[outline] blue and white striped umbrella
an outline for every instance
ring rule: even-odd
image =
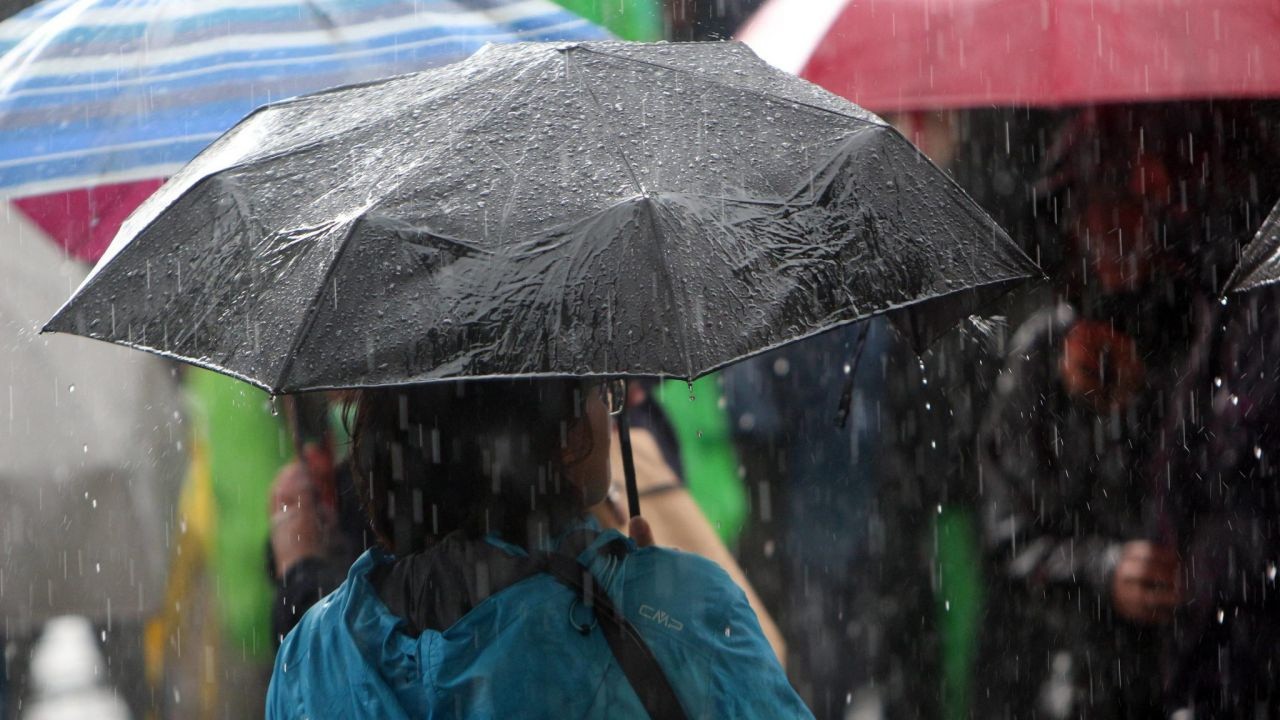
[[[333,86],[419,70],[463,59],[488,42],[605,38],[604,31],[546,0],[46,0],[0,24],[0,198],[10,201],[53,238],[77,256],[95,260],[127,214],[164,180],[243,116],[261,104]]]

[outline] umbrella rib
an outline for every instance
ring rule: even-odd
[[[307,306],[307,313],[298,332],[290,343],[288,352],[274,386],[270,391],[275,396],[284,386],[285,381],[293,365],[302,344],[316,320],[318,314],[314,311],[331,280],[333,275],[350,245],[350,241],[356,227],[364,220],[358,216],[353,222],[349,223],[340,241],[340,246],[319,284],[316,292]]]
[[[738,86],[682,68],[672,66],[649,60],[622,56],[607,52],[588,45],[583,45],[579,48],[585,52],[589,52],[623,62],[631,62],[669,70],[690,76],[704,82],[747,94],[804,107],[825,114],[834,115],[877,127],[884,127],[884,125],[855,115],[827,108],[807,102],[755,89]],[[849,102],[841,98],[845,102]]]
[[[632,164],[623,151],[620,144],[616,143],[613,145],[627,172],[637,193],[642,195],[647,194],[639,179]],[[598,98],[590,86],[579,81],[576,76],[570,79],[590,97],[602,122],[607,122],[611,125],[613,124],[604,109]],[[566,66],[572,53],[565,53]],[[566,78],[570,74],[566,72]]]
[[[654,245],[659,255],[657,263],[661,274],[666,284],[669,297],[674,300],[676,293],[675,286],[670,267],[666,262],[665,241],[663,232],[657,216],[659,205],[655,198],[646,196],[642,201],[646,205],[653,231]],[[684,358],[686,375],[691,377],[694,372],[693,364],[689,355],[690,344],[686,328],[682,322],[673,323],[676,327],[680,345],[680,355]]]
[[[1280,201],[1268,215],[1251,240],[1242,250],[1240,259],[1224,286],[1223,294],[1244,290],[1267,284],[1267,280],[1254,277],[1275,261],[1276,251],[1268,245],[1280,245]]]

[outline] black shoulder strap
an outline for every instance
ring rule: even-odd
[[[584,604],[593,610],[603,634],[628,680],[652,720],[685,720],[687,717],[674,690],[653,653],[638,631],[612,603],[606,592],[597,588],[595,579],[587,568],[568,556],[557,553],[545,554],[547,571],[560,582],[580,592]]]

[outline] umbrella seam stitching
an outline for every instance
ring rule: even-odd
[[[574,78],[570,78],[567,71],[566,78],[586,92],[597,110],[597,114],[603,122],[607,122],[611,127],[615,124],[608,114],[592,89],[587,85]],[[619,144],[615,144],[616,155],[620,158],[637,193],[644,195],[646,191],[639,179],[632,164]],[[566,70],[571,53],[565,53]]]
[[[362,215],[347,225],[340,241],[341,245],[326,271],[315,294],[308,305],[302,326],[291,342],[283,365],[271,391],[273,395],[284,389],[286,376],[291,371],[299,349],[306,338],[318,315],[315,311],[328,285],[343,257],[350,246],[354,231],[364,220]]]
[[[646,196],[642,201],[647,207],[647,211],[652,224],[655,242],[654,246],[659,255],[658,262],[662,275],[666,282],[670,294],[673,300],[676,294],[675,285],[670,266],[666,263],[665,240],[663,230],[657,216],[661,206],[657,199]],[[684,359],[686,376],[691,376],[695,373],[690,355],[690,345],[686,328],[682,322],[675,323],[678,333],[680,348],[680,356]]]

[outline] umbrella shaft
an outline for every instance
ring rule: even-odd
[[[625,408],[617,416],[620,444],[625,480],[625,484],[628,503],[629,517],[637,517],[640,513],[640,504],[631,442],[629,422]]]

